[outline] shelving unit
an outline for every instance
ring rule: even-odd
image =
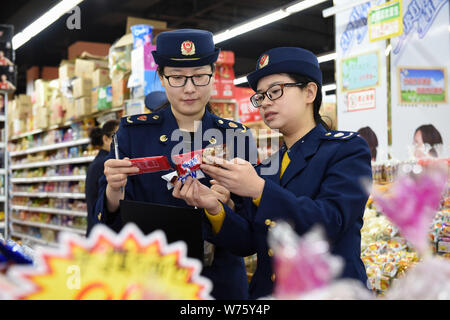
[[[9,190],[8,175],[9,168],[8,167],[9,159],[7,146],[8,130],[7,105],[8,107],[8,92],[0,89],[0,95],[3,95],[4,99],[4,114],[0,115],[0,128],[3,127],[3,134],[2,141],[0,141],[0,148],[3,153],[3,166],[0,170],[0,179],[3,180],[3,193],[0,192],[0,211],[3,207],[4,216],[4,220],[0,222],[0,232],[6,240],[9,238],[9,223],[8,219],[9,213],[8,207],[9,203],[8,202],[9,198],[8,193]]]
[[[10,192],[13,199],[18,197],[23,198],[12,202],[9,218],[12,236],[35,244],[47,246],[56,246],[55,242],[46,240],[53,238],[46,237],[44,232],[69,232],[81,235],[86,233],[85,228],[63,224],[60,219],[83,219],[87,217],[87,212],[68,208],[66,201],[85,201],[85,194],[78,192],[43,192],[42,186],[36,191],[30,191],[27,187],[35,184],[58,183],[80,183],[85,181],[86,177],[85,173],[72,175],[68,174],[58,175],[54,173],[49,173],[48,168],[66,165],[87,165],[95,159],[93,155],[51,160],[54,154],[61,149],[76,147],[83,148],[90,143],[90,138],[83,138],[50,144],[34,146],[24,149],[19,144],[19,139],[25,138],[37,140],[36,135],[60,129],[66,130],[72,125],[81,122],[79,118],[74,122],[69,122],[56,126],[52,126],[45,130],[38,129],[9,138],[11,143],[16,143],[17,149],[9,154],[11,159],[18,161],[10,166],[12,174],[10,181],[15,190],[21,190]],[[37,169],[44,168],[44,176],[38,176],[40,172],[23,172],[13,173],[26,169]],[[43,161],[26,162],[27,158],[37,156],[45,155],[39,159]],[[36,218],[36,215],[41,218],[46,214],[51,216],[53,220],[47,224],[48,220]],[[55,201],[63,201],[64,206],[51,204]],[[44,201],[44,205],[39,205],[40,201]],[[32,186],[32,190],[38,189]]]

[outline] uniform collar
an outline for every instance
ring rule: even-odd
[[[307,159],[316,153],[321,141],[321,137],[325,134],[326,130],[321,124],[319,124],[309,132],[303,137],[296,142],[289,150],[289,154],[290,162],[281,179],[280,183],[283,187],[304,168],[308,164]],[[282,151],[287,149],[286,148],[285,144],[283,144]]]
[[[289,156],[295,156],[300,150],[304,157],[307,158],[312,155],[316,152],[322,138],[327,131],[321,124],[318,124],[304,136],[293,144],[289,150]],[[284,142],[282,148],[282,153],[288,150]]]

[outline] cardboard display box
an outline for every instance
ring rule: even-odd
[[[91,91],[93,87],[92,82],[92,80],[85,78],[76,78],[73,82],[73,96],[75,99],[83,97],[90,97],[91,95]]]
[[[127,85],[129,77],[125,75],[125,77],[118,78],[113,80],[112,85],[112,107],[119,107],[124,105],[126,100],[129,99],[130,95],[130,91]]]
[[[76,118],[88,115],[92,113],[91,102],[91,98],[89,97],[84,97],[75,100],[75,116]]]
[[[104,60],[86,59],[76,59],[75,62],[75,76],[78,77],[82,78],[91,79],[92,81],[94,71],[97,69],[102,68],[108,68],[108,61]]]
[[[58,71],[60,80],[67,80],[72,78],[75,77],[75,65],[74,63],[70,63],[66,61],[63,61],[60,66]]]
[[[109,69],[101,68],[97,69],[96,69],[93,74],[92,84],[94,88],[97,87],[102,87],[111,84],[111,80],[109,76]]]
[[[92,55],[101,56],[108,56],[111,45],[107,43],[91,42],[82,41],[78,41],[69,46],[68,51],[68,59],[71,60],[80,57],[82,53],[86,52]]]

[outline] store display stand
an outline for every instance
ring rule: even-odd
[[[4,114],[0,115],[0,122],[3,123],[4,131],[2,139],[0,142],[0,149],[3,149],[3,162],[4,164],[2,168],[0,168],[0,179],[3,179],[3,188],[4,192],[0,194],[0,201],[3,205],[4,213],[4,221],[0,221],[0,231],[5,239],[9,239],[9,219],[8,221],[9,213],[9,183],[8,178],[9,166],[8,168],[9,161],[9,157],[7,145],[8,135],[9,135],[8,128],[7,108],[8,104],[8,91],[0,90],[0,95],[4,95]]]

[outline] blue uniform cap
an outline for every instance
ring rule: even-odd
[[[146,108],[152,111],[166,103],[168,99],[165,92],[163,91],[153,91],[148,94],[145,98],[145,104]]]
[[[194,67],[198,66],[209,65],[217,61],[220,49],[215,47],[213,40],[213,34],[208,31],[192,29],[181,29],[177,30],[164,32],[159,34],[156,39],[156,51],[151,51],[155,61],[155,63],[162,67],[166,66],[179,67]]]
[[[253,90],[257,92],[257,85],[259,80],[264,77],[272,74],[283,73],[293,73],[309,77],[319,85],[319,92],[322,85],[322,75],[317,58],[313,53],[305,49],[293,47],[279,47],[267,51],[260,56],[257,62],[256,71],[250,73],[247,77],[248,82]]]

